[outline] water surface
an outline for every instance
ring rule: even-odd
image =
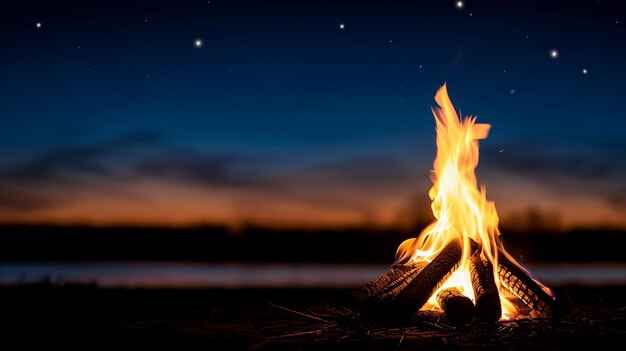
[[[153,288],[344,288],[357,287],[386,272],[390,266],[382,265],[338,265],[304,264],[293,265],[283,264],[222,264],[154,262],[97,262],[93,263],[13,263],[0,265],[0,284],[34,283],[38,282],[94,284],[102,287]],[[527,268],[541,281],[551,286],[578,284],[590,286],[599,285],[626,285],[626,264],[560,264],[556,265],[528,265]]]

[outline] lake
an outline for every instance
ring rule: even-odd
[[[390,267],[383,265],[274,264],[255,264],[233,263],[216,264],[177,262],[91,262],[87,263],[8,263],[0,265],[0,284],[5,285],[34,283],[45,281],[57,284],[69,283],[86,284],[94,284],[101,287],[114,288],[120,287],[129,288],[289,288],[344,288],[357,287],[386,272]],[[589,286],[598,285],[626,285],[626,264],[535,264],[526,266],[536,278],[551,286],[577,284]]]

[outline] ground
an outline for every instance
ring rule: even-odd
[[[601,287],[595,288],[569,287],[557,289],[558,296],[570,309],[570,315],[553,320],[528,320],[501,322],[493,325],[477,324],[454,326],[439,321],[399,324],[363,320],[355,313],[347,290],[146,290],[100,289],[94,286],[57,286],[40,284],[32,286],[0,287],[0,337],[5,345],[17,345],[20,349],[38,347],[55,348],[108,349],[115,348],[224,349],[284,350],[371,349],[385,350],[476,349],[537,349],[552,350],[603,346],[626,341],[626,302],[623,298],[626,287]]]

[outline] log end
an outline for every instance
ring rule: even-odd
[[[467,323],[471,321],[474,315],[474,305],[470,299],[466,297],[456,297],[451,299],[448,303],[449,306],[445,314],[448,319],[453,322],[460,323]]]
[[[449,288],[439,292],[437,296],[437,301],[443,310],[446,317],[449,321],[456,323],[466,323],[471,321],[474,315],[475,307],[473,302],[469,298],[465,296],[456,288]]]
[[[498,321],[501,317],[502,313],[500,298],[498,292],[494,293],[487,293],[482,295],[476,302],[475,311],[476,309],[476,318],[481,321],[490,323]]]

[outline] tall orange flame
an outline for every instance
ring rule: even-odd
[[[432,177],[433,185],[429,192],[432,203],[432,210],[436,220],[424,229],[417,238],[404,241],[397,250],[396,263],[432,261],[439,252],[452,240],[460,239],[463,244],[463,254],[460,266],[421,309],[430,309],[437,307],[436,296],[439,290],[451,287],[456,287],[469,298],[475,300],[470,277],[470,238],[480,245],[482,258],[492,263],[494,268],[494,278],[500,294],[504,318],[515,316],[515,306],[505,298],[497,271],[497,254],[504,254],[515,262],[504,250],[499,239],[498,216],[494,202],[487,200],[485,187],[478,188],[475,170],[479,160],[479,140],[487,138],[490,128],[489,124],[475,123],[476,116],[468,116],[461,120],[457,114],[448,96],[445,83],[436,93],[435,100],[438,105],[432,109],[436,122],[437,142],[437,151]]]

